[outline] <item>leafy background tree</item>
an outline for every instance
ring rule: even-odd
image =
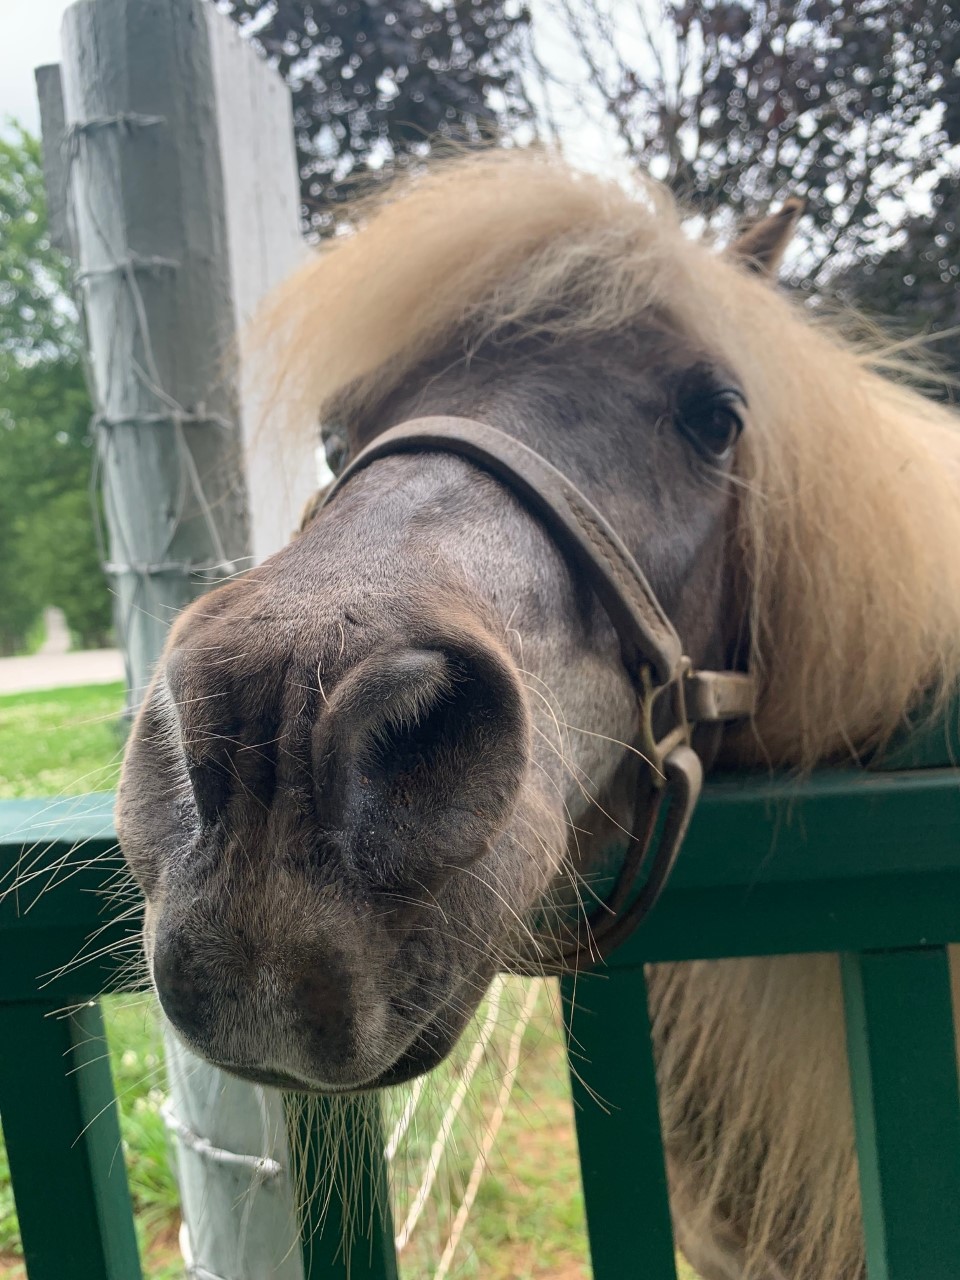
[[[957,288],[960,211],[957,153],[960,142],[960,5],[947,0],[680,0],[545,0],[551,19],[565,30],[569,54],[561,71],[547,69],[546,76],[580,110],[589,100],[625,154],[658,174],[680,195],[712,219],[756,215],[794,193],[807,198],[806,251],[795,262],[794,283],[837,295],[917,329],[947,328],[960,320]]]
[[[804,251],[794,262],[793,284],[845,298],[913,329],[946,329],[960,322],[960,296],[954,286],[960,262],[960,76],[960,4],[947,0],[538,0],[531,11],[519,0],[403,0],[393,5],[374,0],[225,0],[233,19],[251,33],[293,87],[303,200],[309,222],[322,235],[335,227],[361,176],[373,179],[427,155],[436,136],[466,141],[568,137],[588,117],[628,158],[653,171],[714,222],[757,215],[792,193],[807,197]]]
[[[322,234],[332,230],[342,207],[357,191],[358,178],[374,179],[427,155],[437,138],[468,145],[513,132],[533,120],[522,71],[530,13],[516,0],[451,0],[441,5],[422,0],[316,0],[315,4],[296,0],[234,0],[225,7],[241,28],[248,31],[292,87],[303,202],[311,228]]]
[[[106,642],[111,627],[111,599],[99,564],[89,492],[93,452],[89,426],[91,410],[83,376],[77,318],[69,299],[69,264],[50,243],[47,231],[39,141],[16,127],[0,140],[0,653],[22,650],[45,605],[61,606],[78,643],[89,647]]]

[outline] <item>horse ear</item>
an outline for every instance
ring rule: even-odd
[[[790,197],[776,212],[761,219],[743,233],[730,245],[730,251],[736,258],[755,271],[773,277],[777,274],[781,261],[799,220],[806,208],[806,201],[799,197]]]

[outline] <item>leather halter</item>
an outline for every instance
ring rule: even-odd
[[[439,416],[412,419],[379,435],[350,462],[331,486],[308,505],[301,528],[332,500],[353,476],[379,458],[409,452],[446,452],[462,457],[489,473],[518,497],[525,508],[543,523],[561,552],[590,583],[619,636],[624,663],[638,698],[639,749],[646,766],[636,801],[633,833],[610,897],[588,917],[584,940],[561,946],[551,939],[530,947],[513,970],[533,974],[576,971],[605,959],[650,913],[662,892],[679,851],[702,787],[703,765],[692,744],[693,727],[744,718],[754,711],[755,681],[749,674],[733,671],[695,671],[676,632],[635,559],[602,514],[566,476],[527,445],[491,426],[473,419]],[[668,808],[662,824],[658,821],[665,800]],[[654,722],[667,726],[658,738]]]

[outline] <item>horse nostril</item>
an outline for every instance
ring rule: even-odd
[[[527,762],[528,736],[525,707],[509,659],[486,638],[457,633],[429,648],[414,648],[372,655],[345,676],[323,709],[313,732],[316,804],[330,826],[336,827],[343,857],[364,884],[392,893],[416,883],[435,885],[452,870],[482,856],[512,810]]]
[[[153,955],[153,975],[161,1005],[167,1017],[177,1030],[194,1042],[202,1040],[207,1001],[200,982],[192,949],[181,928],[168,927],[157,932]]]

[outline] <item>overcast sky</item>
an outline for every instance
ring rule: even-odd
[[[62,15],[70,0],[0,0],[0,121],[5,122],[8,117],[16,118],[34,133],[39,133],[39,118],[33,74],[35,66],[59,61],[59,29]]]

